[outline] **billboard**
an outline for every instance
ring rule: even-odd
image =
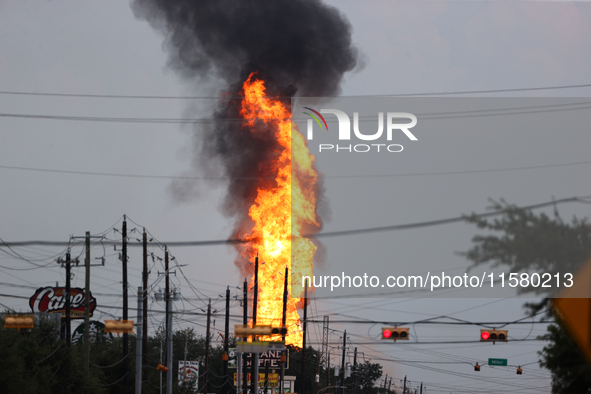
[[[60,313],[62,318],[65,318],[66,304],[66,287],[43,287],[36,290],[34,295],[29,300],[29,305],[34,313],[42,312],[49,313]],[[74,319],[80,318],[84,318],[85,300],[85,293],[83,288],[70,288],[70,317]],[[89,291],[90,308],[88,309],[91,317],[97,305],[96,300]]]

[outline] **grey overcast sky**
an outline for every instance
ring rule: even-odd
[[[188,83],[168,68],[162,36],[145,22],[135,18],[127,1],[0,0],[0,202],[0,237],[6,242],[32,240],[65,241],[89,231],[119,241],[122,216],[127,214],[133,244],[144,226],[158,242],[226,239],[234,224],[218,210],[224,190],[198,179],[199,193],[184,201],[175,200],[169,189],[173,176],[200,176],[191,170],[193,126],[174,122],[122,121],[113,118],[155,119],[208,118],[212,104],[209,99],[119,98],[114,96],[215,96],[222,85]],[[341,96],[360,96],[502,90],[591,84],[591,6],[588,2],[550,1],[441,1],[331,0],[353,26],[353,40],[361,54],[359,67],[345,75]],[[527,206],[566,197],[591,195],[588,172],[591,167],[589,123],[580,122],[574,127],[546,127],[543,132],[469,129],[457,134],[425,133],[407,151],[353,168],[351,162],[341,165],[337,156],[318,158],[319,171],[323,172],[330,215],[325,216],[325,232],[444,219],[486,210],[489,197]],[[335,324],[331,340],[336,345],[343,329],[366,358],[379,359],[397,386],[406,374],[416,387],[422,380],[431,394],[478,388],[485,392],[506,392],[505,384],[522,393],[550,393],[549,372],[537,368],[537,352],[544,344],[536,340],[493,345],[440,343],[478,339],[477,327],[416,326],[407,345],[376,344],[380,326]],[[469,248],[475,228],[460,223],[412,230],[326,239],[326,263],[315,272],[328,275],[374,267],[380,272],[437,261],[442,270],[464,272],[469,263],[455,253]],[[359,318],[374,320],[413,321],[443,315],[474,321],[512,321],[523,317],[522,299],[330,299],[312,303],[312,317]],[[175,304],[177,311],[200,312],[210,297],[219,311],[223,308],[220,296],[228,284],[235,295],[243,279],[234,265],[236,251],[226,245],[170,248],[181,267],[172,281],[186,299]],[[0,306],[26,311],[34,288],[64,283],[64,273],[55,262],[65,248],[31,246],[7,250],[0,257]],[[93,267],[91,288],[99,304],[94,318],[102,319],[120,315],[121,271],[119,250],[95,244],[92,257],[105,257],[105,267]],[[591,97],[591,86],[574,88],[462,94],[453,97]],[[516,376],[514,368],[486,368],[476,377],[470,364],[491,357],[509,358],[509,365],[527,364],[524,376]],[[141,283],[141,248],[130,248],[130,295]],[[532,339],[545,332],[542,325],[510,326],[512,339]],[[558,207],[564,218],[589,216],[588,204],[565,204]],[[186,314],[175,320],[175,327],[193,326],[204,334],[204,317]],[[155,259],[150,261],[152,283],[162,269],[163,250],[151,245]],[[7,92],[107,95],[111,97],[20,95]],[[311,324],[311,342],[318,347],[322,326]],[[73,286],[84,287],[83,270],[75,269]],[[162,314],[153,315],[152,330],[161,324]],[[513,168],[499,172],[450,173]],[[367,175],[432,174],[385,177]],[[76,256],[83,251],[78,244],[71,249]],[[162,310],[163,306],[152,300],[152,308]],[[12,257],[14,250],[29,261]],[[461,364],[431,364],[442,360]],[[219,317],[215,330],[224,327]],[[429,346],[414,342],[439,342]]]

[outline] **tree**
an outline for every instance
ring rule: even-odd
[[[366,362],[358,364],[356,369],[357,379],[357,385],[361,387],[360,393],[365,394],[374,394],[378,392],[378,390],[375,386],[375,382],[382,376],[382,366],[376,363],[372,363],[368,360],[364,360]]]
[[[487,235],[478,235],[473,237],[474,246],[466,252],[460,254],[471,260],[474,266],[491,263],[493,267],[506,267],[510,273],[534,272],[555,274],[568,272],[574,274],[591,255],[591,227],[587,219],[573,218],[570,223],[564,221],[555,208],[553,217],[518,208],[502,200],[498,202],[492,201],[491,209],[502,212],[501,218],[487,219],[475,215],[467,216],[466,220],[489,232]],[[552,374],[552,391],[557,394],[584,393],[591,388],[591,369],[575,343],[565,329],[556,315],[557,323],[547,326],[548,333],[540,338],[550,342],[540,353],[540,365],[550,370]],[[537,303],[524,305],[533,314],[549,306],[549,299]],[[548,288],[530,286],[518,289],[520,293],[528,293],[543,294]],[[554,316],[554,312],[549,308],[547,316]]]
[[[483,218],[475,214],[466,217],[466,221],[475,224],[478,228],[488,230],[494,234],[477,235],[472,238],[474,245],[470,250],[459,254],[472,261],[474,266],[492,263],[492,267],[507,266],[509,272],[542,272],[551,274],[568,272],[574,274],[591,255],[591,227],[587,219],[573,218],[571,223],[565,222],[555,209],[553,218],[544,213],[536,214],[532,211],[521,209],[502,200],[498,202],[491,200],[492,204],[489,209],[502,212],[502,216],[493,219]],[[547,288],[531,287],[519,288],[520,293],[531,293],[542,294],[546,292]]]
[[[585,357],[571,337],[569,336],[562,323],[559,320],[558,323],[548,326],[548,333],[541,337],[541,338],[550,342],[539,353],[542,359],[540,365],[552,371],[553,378],[552,383],[552,389],[553,393],[587,393],[591,392],[591,371],[586,361]]]

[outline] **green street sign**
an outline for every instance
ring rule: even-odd
[[[488,361],[488,365],[491,366],[507,366],[507,359],[503,359],[489,358]]]

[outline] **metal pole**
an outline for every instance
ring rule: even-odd
[[[85,370],[87,374],[89,371],[89,355],[90,351],[89,330],[89,322],[90,300],[90,232],[87,230],[85,238],[85,249],[86,253],[85,260],[85,300],[84,323],[85,323],[84,330],[84,343],[85,365]]]
[[[173,366],[173,346],[172,323],[172,318],[168,317],[167,338],[167,365],[168,369],[166,379],[166,394],[172,394],[172,388]],[[172,304],[172,297],[168,296],[167,303],[169,312],[172,307],[171,302]]]
[[[137,337],[136,344],[136,365],[135,388],[135,394],[142,394],[142,340],[143,332],[142,328],[143,322],[143,310],[142,306],[143,300],[143,288],[138,286],[137,301],[137,314],[136,333]]]

